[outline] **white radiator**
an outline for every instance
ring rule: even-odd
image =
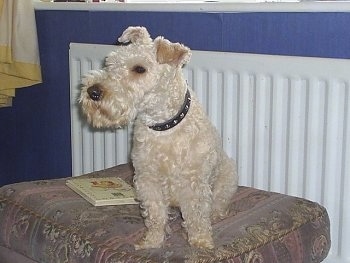
[[[350,60],[310,58],[214,52],[193,51],[191,62],[184,69],[185,76],[206,109],[208,114],[222,136],[224,148],[228,154],[237,160],[240,178],[240,184],[307,198],[323,204],[328,210],[331,220],[332,248],[326,263],[350,263],[350,113],[349,96],[350,74]],[[101,68],[105,57],[115,46],[81,44],[71,43],[70,50],[72,137],[72,163],[74,176],[127,162],[130,149],[130,128],[116,131],[100,131],[90,128],[80,116],[77,101],[81,76],[91,69]]]

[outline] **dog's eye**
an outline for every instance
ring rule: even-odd
[[[146,70],[143,66],[137,65],[133,67],[132,71],[136,72],[137,73],[141,74],[146,72]]]

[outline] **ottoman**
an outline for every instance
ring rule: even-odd
[[[294,263],[321,262],[327,255],[330,248],[330,224],[326,209],[318,204],[304,199],[247,187],[240,187],[231,204],[231,212],[228,217],[213,226],[215,250],[199,250],[191,248],[186,241],[186,231],[181,227],[182,219],[180,213],[176,208],[171,211],[169,227],[171,231],[161,249],[155,249],[135,251],[133,245],[143,234],[145,229],[138,205],[107,206],[95,207],[83,199],[65,185],[65,178],[60,179],[25,182],[0,187],[0,263],[90,263],[177,262],[239,262]],[[118,176],[130,183],[132,182],[133,169],[131,165],[127,164],[84,175],[88,177]]]

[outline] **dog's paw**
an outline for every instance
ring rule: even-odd
[[[164,238],[164,234],[165,233],[153,232],[148,231],[144,237],[140,240],[139,239],[138,243],[134,245],[135,250],[147,249],[158,248],[162,247],[163,242]]]
[[[162,243],[164,242],[156,242],[152,243],[150,242],[146,242],[143,238],[142,240],[138,242],[138,243],[134,245],[135,250],[149,249],[153,249],[160,248],[162,247]]]
[[[209,236],[207,237],[193,238],[189,240],[190,245],[197,248],[202,249],[212,249],[214,248],[214,244],[213,239]]]

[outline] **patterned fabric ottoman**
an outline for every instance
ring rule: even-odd
[[[174,210],[170,216],[170,228],[172,233],[168,237],[162,249],[156,249],[135,251],[133,245],[143,234],[145,229],[138,205],[93,207],[65,185],[65,179],[18,183],[0,188],[0,263],[80,263],[97,262],[101,263],[166,262],[244,262],[258,263],[320,262],[327,256],[330,246],[330,230],[329,219],[325,208],[307,200],[241,186],[232,203],[230,216],[213,226],[216,249],[209,251],[197,250],[187,246],[185,230],[180,226],[182,221],[179,211]],[[116,175],[131,183],[133,171],[130,165],[122,165],[83,176],[95,177]]]

